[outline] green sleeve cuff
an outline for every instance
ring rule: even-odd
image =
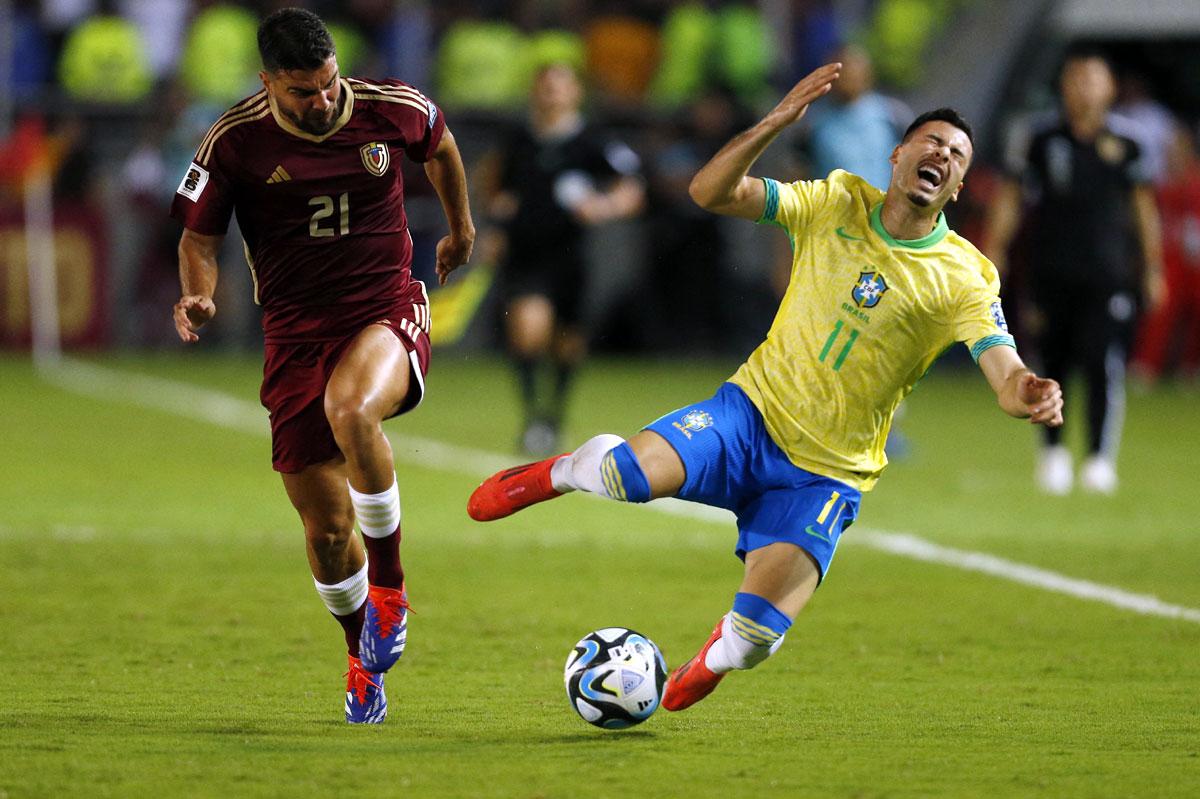
[[[767,223],[778,223],[776,216],[778,212],[779,204],[779,185],[776,180],[768,178],[760,178],[763,182],[766,195],[764,207],[762,214],[757,221],[758,224]]]
[[[1016,347],[1014,338],[1008,334],[997,334],[984,337],[976,341],[970,349],[971,356],[976,363],[984,352],[989,349],[996,346],[1007,346],[1012,347],[1015,351]]]

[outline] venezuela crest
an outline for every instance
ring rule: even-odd
[[[387,171],[390,161],[389,151],[387,145],[379,142],[369,142],[359,149],[364,166],[372,175],[381,176]]]

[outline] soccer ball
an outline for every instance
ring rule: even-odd
[[[620,729],[644,722],[659,707],[666,679],[666,662],[661,652],[653,642],[641,634],[623,627],[607,627],[591,632],[577,643],[567,658],[564,673],[566,692],[571,705],[586,722],[607,729]]]

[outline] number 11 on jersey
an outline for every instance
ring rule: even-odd
[[[840,370],[859,334],[858,330],[854,328],[849,328],[848,338],[833,362],[832,368],[835,372]],[[823,364],[826,360],[845,325],[843,321],[839,320],[825,342],[818,359]]]

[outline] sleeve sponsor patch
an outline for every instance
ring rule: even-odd
[[[188,170],[177,190],[177,193],[195,202],[199,199],[209,179],[209,172],[193,162],[189,166]]]
[[[996,326],[1001,330],[1008,334],[1009,330],[1003,311],[1002,306],[1000,301],[996,301],[991,304],[991,313]]]
[[[427,104],[428,127],[432,130],[436,122],[438,114],[437,107],[429,100],[425,98],[426,106]]]

